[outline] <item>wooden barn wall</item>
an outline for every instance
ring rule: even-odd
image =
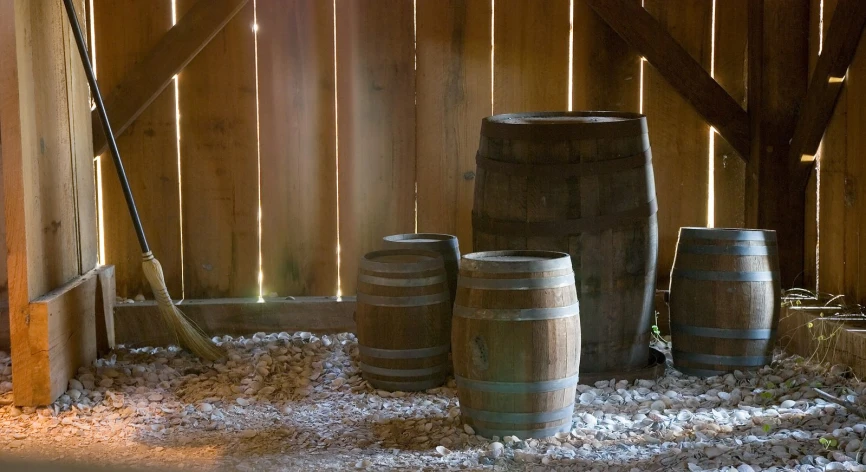
[[[866,161],[862,158],[866,150],[866,49],[864,36],[860,42],[845,79],[839,99],[817,154],[818,166],[811,179],[807,191],[806,283],[809,288],[832,294],[844,294],[848,303],[866,304],[866,197],[863,192],[866,181]],[[811,56],[816,59],[821,38],[818,34],[826,34],[837,0],[812,0]],[[820,24],[822,3],[823,7],[823,25]]]
[[[457,234],[463,254],[471,251],[471,219],[476,151],[481,118],[495,113],[541,110],[640,110],[648,116],[659,207],[660,235],[659,288],[666,288],[679,226],[742,226],[744,218],[744,164],[731,147],[704,122],[664,79],[580,0],[335,0],[256,0],[249,3],[118,140],[153,250],[163,264],[171,294],[188,298],[324,295],[354,294],[358,258],[388,234],[417,231]],[[714,0],[645,1],[645,7],[745,108],[746,0]],[[101,0],[94,3],[97,74],[108,92],[195,1],[172,0]],[[139,268],[139,250],[108,158],[101,156],[105,263],[117,265],[117,288],[120,296],[149,295]]]

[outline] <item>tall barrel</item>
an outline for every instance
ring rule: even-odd
[[[356,321],[361,371],[365,379],[375,388],[392,391],[396,390],[415,391],[433,388],[443,384],[450,367],[448,356],[451,324],[451,312],[447,281],[442,258],[437,252],[403,249],[377,251],[365,255],[360,262],[357,289]]]
[[[439,253],[443,258],[446,274],[448,280],[451,299],[452,304],[456,293],[457,278],[460,255],[457,238],[453,235],[430,233],[416,233],[412,234],[402,234],[387,236],[383,238],[385,248],[402,249],[417,249],[431,251]]]
[[[780,281],[778,269],[777,243],[775,231],[730,229],[681,228],[671,277],[670,296],[670,316],[674,366],[684,373],[703,377],[721,374],[729,371],[757,369],[771,362],[780,309]]]
[[[471,426],[482,436],[546,437],[571,428],[581,346],[579,307],[570,260],[567,254],[542,251],[500,251],[469,254],[463,257],[460,268],[452,331],[452,348],[455,377],[463,422]]]
[[[612,112],[572,112],[568,113],[532,113],[493,116],[483,119],[478,153],[473,219],[474,249],[481,251],[504,249],[539,249],[564,252],[571,254],[580,304],[583,341],[581,374],[618,374],[648,367],[658,243],[654,179],[645,116],[636,114]]]

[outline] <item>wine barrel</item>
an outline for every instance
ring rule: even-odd
[[[704,377],[717,375],[736,370],[754,370],[771,363],[780,309],[780,286],[776,236],[775,231],[732,229],[681,228],[671,275],[670,296],[670,318],[674,367],[686,374]]]
[[[364,378],[375,388],[390,391],[419,391],[442,385],[450,368],[449,355],[450,346],[451,312],[447,281],[442,258],[438,253],[420,250],[399,249],[370,252],[360,261],[357,288],[357,305],[355,314],[361,371]]]
[[[453,235],[430,233],[415,233],[413,234],[402,234],[387,236],[383,238],[385,248],[402,249],[416,249],[432,251],[440,254],[443,258],[452,304],[456,293],[457,277],[460,255],[457,238]]]
[[[461,261],[452,330],[452,347],[454,371],[463,422],[485,437],[513,435],[520,437],[547,437],[571,428],[580,359],[581,338],[579,308],[570,259],[567,254],[542,251],[501,251],[468,254]]]
[[[655,188],[645,116],[639,114],[612,112],[551,112],[499,115],[485,118],[482,122],[473,210],[473,243],[475,250],[534,249],[565,252],[571,255],[581,307],[582,344],[581,373],[605,377],[648,367],[658,246]]]

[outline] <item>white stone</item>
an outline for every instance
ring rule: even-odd
[[[489,456],[493,458],[499,458],[503,454],[504,450],[504,445],[499,442],[492,442],[489,446],[488,451],[489,449]]]
[[[436,447],[436,452],[442,456],[445,456],[449,454],[451,454],[452,451],[443,446],[440,445]]]
[[[466,434],[471,435],[469,436],[475,435],[475,430],[469,425],[464,423],[463,428]]]
[[[792,400],[784,400],[780,405],[781,408],[785,408],[788,409],[793,408],[796,404],[796,402]]]
[[[737,472],[755,472],[755,468],[750,465],[746,464],[742,464],[736,467]]]
[[[239,397],[236,399],[236,403],[241,406],[249,406],[250,402],[246,399],[241,397]]]

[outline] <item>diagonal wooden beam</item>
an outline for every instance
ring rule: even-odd
[[[136,64],[117,86],[106,96],[105,103],[107,111],[115,136],[120,135],[153,101],[170,83],[173,77],[181,71],[223,28],[250,0],[199,0],[160,40],[143,60]],[[99,155],[107,150],[106,138],[95,109],[92,113],[94,154]]]
[[[585,0],[596,13],[634,49],[650,62],[663,77],[695,108],[697,112],[729,142],[744,160],[748,160],[750,148],[750,130],[748,114],[670,34],[655,18],[637,3],[629,0]]]
[[[866,21],[866,0],[839,0],[834,12],[805,97],[802,103],[794,132],[788,157],[793,173],[799,180],[800,188],[804,188],[813,164],[820,142],[829,123],[842,88],[847,71],[855,55]]]

